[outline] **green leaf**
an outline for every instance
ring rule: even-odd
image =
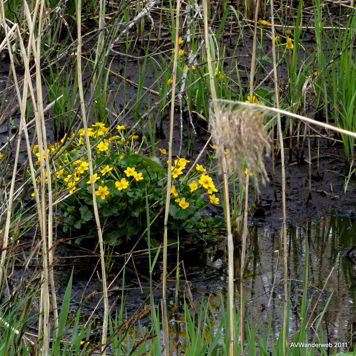
[[[117,216],[118,214],[118,207],[114,205],[108,204],[101,209],[101,211],[104,217]]]
[[[83,222],[87,222],[91,220],[92,220],[93,216],[92,212],[89,209],[86,205],[82,205],[79,209],[81,214],[81,219]]]
[[[162,172],[163,170],[162,166],[158,158],[157,157],[153,157],[151,158],[142,156],[138,154],[134,153],[126,157],[125,160],[128,165],[128,166],[138,168],[144,168],[153,172]]]
[[[59,319],[59,329],[58,329],[56,337],[53,344],[53,352],[56,352],[56,354],[59,354],[60,349],[63,338],[64,333],[68,318],[69,313],[69,309],[72,291],[72,285],[73,271],[72,271],[66,290],[64,296],[60,314]]]

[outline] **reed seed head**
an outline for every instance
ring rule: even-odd
[[[221,166],[224,158],[226,161],[229,174],[235,169],[239,174],[241,180],[245,168],[248,168],[249,172],[254,176],[256,185],[258,189],[258,175],[264,185],[268,180],[268,176],[264,164],[264,154],[270,152],[270,141],[264,129],[263,121],[265,112],[260,109],[249,108],[241,106],[237,107],[225,104],[216,104],[217,112],[214,112],[214,108],[210,104],[210,129],[216,150],[216,155],[220,163],[220,171],[223,170]]]

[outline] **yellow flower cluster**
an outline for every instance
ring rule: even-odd
[[[80,179],[81,175],[85,174],[89,167],[89,163],[87,161],[83,160],[77,160],[72,163],[73,170],[72,173],[67,175],[63,180],[66,182],[69,189],[69,193],[73,193],[77,189],[76,184]],[[65,175],[64,174],[64,167],[56,171],[56,178],[60,178]]]
[[[128,167],[124,172],[128,178],[132,176],[136,181],[140,181],[144,179],[142,173],[136,172],[135,168],[132,168]]]
[[[63,149],[63,153],[58,155],[59,159],[56,163],[57,165],[54,178],[63,180],[68,189],[69,193],[75,192],[79,181],[88,176],[89,163],[86,160],[78,159],[72,162],[73,156],[81,152],[81,149],[73,148],[73,145],[80,146],[85,144],[85,137],[86,132],[90,139],[101,139],[101,141],[95,145],[97,154],[111,150],[111,145],[115,144],[117,149],[117,147],[126,143],[130,145],[130,150],[132,150],[132,140],[138,139],[138,135],[132,135],[128,137],[124,136],[123,131],[128,127],[125,125],[117,125],[116,129],[120,135],[104,138],[102,137],[108,134],[109,130],[103,122],[96,122],[86,130],[83,128],[72,132],[71,135],[66,135],[58,142],[48,146],[48,151],[41,150],[43,157],[46,158],[51,154]],[[108,177],[112,177],[116,179],[115,186],[119,191],[127,189],[130,183],[126,178],[117,178],[113,166],[105,165],[96,173],[86,179],[87,184],[97,183],[100,179],[100,185],[95,192],[101,200],[105,200],[110,194],[110,190],[106,183]],[[133,177],[134,181],[138,182],[144,179],[143,173],[137,172],[133,167],[128,167],[125,171],[126,177]],[[37,159],[36,163],[40,165],[40,145],[34,145],[31,150]],[[123,160],[125,156],[123,152],[118,159]],[[45,181],[48,181],[48,173],[45,173]],[[73,149],[68,150],[67,142]]]
[[[202,173],[199,178],[199,181],[194,180],[189,183],[188,186],[190,188],[190,192],[192,193],[203,187],[209,195],[209,202],[212,204],[219,204],[220,200],[214,193],[218,192],[212,178],[206,174],[206,170],[203,165],[197,164],[195,170]],[[189,163],[189,161],[183,158],[179,158],[181,159],[175,160],[174,165],[172,171],[172,176],[175,180],[178,176],[182,175],[187,163]],[[176,198],[175,201],[183,210],[189,207],[189,203],[186,198],[180,198],[177,190],[176,185],[172,185],[171,190],[171,194]]]
[[[250,96],[247,96],[247,100],[244,102],[255,104],[263,104],[263,102],[262,102],[254,95]]]

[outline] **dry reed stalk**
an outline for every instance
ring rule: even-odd
[[[255,0],[251,1],[250,0],[250,4],[252,2],[255,7],[254,16],[254,29],[253,44],[251,62],[250,78],[249,85],[249,89],[250,95],[252,98],[254,91],[254,81],[255,77],[256,59],[257,36],[257,25],[258,15],[260,4],[260,0],[255,1]]]
[[[20,126],[18,139],[20,139],[20,135],[24,132],[32,181],[33,186],[36,194],[36,200],[37,214],[41,229],[46,228],[43,222],[43,213],[41,209],[42,203],[39,197],[35,175],[35,169],[33,164],[31,148],[25,118],[26,107],[27,103],[28,91],[30,92],[33,106],[38,114],[33,121],[38,122],[39,117],[43,117],[44,110],[42,106],[39,114],[37,102],[42,102],[42,97],[40,93],[36,100],[30,74],[29,63],[29,59],[31,55],[31,49],[37,54],[36,43],[33,38],[34,33],[33,31],[34,23],[27,5],[25,2],[25,13],[29,29],[30,35],[28,43],[28,49],[26,52],[19,27],[15,25],[17,32],[17,38],[20,49],[25,71],[23,94],[21,99],[19,87],[13,62],[13,57],[11,47],[8,43],[10,57],[15,86],[21,114]],[[53,265],[53,260],[52,241],[51,237],[52,233],[52,219],[51,214],[52,210],[51,193],[51,184],[49,176],[48,187],[49,202],[48,237],[48,248],[46,242],[43,247],[45,251],[48,251],[48,263],[45,252],[43,262],[46,266],[44,269],[44,282],[48,283],[47,276],[49,277],[52,294],[52,308],[54,312],[54,318],[55,326],[58,326],[58,317],[56,296],[53,271],[48,265]],[[49,305],[49,299],[44,302],[41,297],[41,306],[45,304]],[[42,131],[45,135],[44,121],[42,119]],[[40,334],[43,332],[42,327],[42,321],[40,318]],[[49,169],[48,156],[46,160],[47,172]],[[43,325],[49,324],[47,320],[43,320]],[[47,346],[45,345],[42,352],[46,353]],[[41,146],[44,150],[48,149],[45,141],[45,147]],[[48,293],[41,293],[45,299]],[[15,168],[17,165],[17,157],[15,160]],[[19,190],[23,190],[23,185]],[[36,131],[38,134],[38,125]],[[46,183],[42,181],[43,186]],[[47,333],[49,328],[46,327]],[[43,235],[45,237],[46,230]]]
[[[283,339],[283,351],[284,355],[288,355],[288,252],[287,219],[286,194],[286,178],[285,165],[284,150],[283,135],[281,125],[281,117],[279,111],[277,114],[277,124],[278,136],[281,153],[281,169],[282,191],[282,213],[283,215],[281,243],[283,247],[283,260],[284,282],[284,306]],[[270,5],[272,28],[272,53],[273,59],[274,79],[276,102],[277,109],[280,110],[279,91],[278,80],[276,46],[276,39],[274,23],[274,2],[271,0]]]
[[[264,154],[270,150],[270,141],[265,131],[263,123],[264,115],[265,111],[223,104],[216,104],[213,109],[212,104],[210,107],[210,121],[209,123],[213,141],[216,147],[216,155],[220,163],[225,161],[225,168],[222,164],[219,169],[226,175],[236,170],[239,175],[239,182],[244,185],[245,191],[244,222],[242,237],[242,248],[240,276],[240,349],[242,355],[244,348],[244,299],[243,280],[248,229],[247,224],[249,174],[254,176],[255,185],[258,191],[258,178],[264,183],[269,179],[264,164]],[[229,199],[228,194],[224,199]]]
[[[236,349],[235,315],[234,284],[234,245],[232,231],[230,212],[228,178],[228,170],[225,156],[222,156],[219,162],[223,173],[224,189],[224,214],[227,231],[228,264],[228,302],[229,324],[229,355],[234,356]],[[209,75],[210,89],[212,98],[212,102],[210,108],[210,115],[212,111],[211,109],[212,105],[215,114],[220,110],[217,102],[217,97],[214,79],[215,72],[213,69],[212,64],[210,44],[208,34],[209,33],[208,26],[208,0],[203,0],[204,20],[204,37],[207,59]],[[210,121],[214,119],[211,116]]]
[[[17,148],[16,153],[15,160],[8,201],[7,209],[7,213],[4,231],[2,238],[2,247],[0,265],[0,288],[2,288],[3,280],[6,273],[6,261],[9,239],[9,235],[11,220],[11,216],[13,201],[17,168],[19,151]],[[14,64],[13,54],[11,48],[8,31],[8,27],[6,23],[4,6],[4,2],[0,2],[1,20],[1,24],[5,32],[5,39],[6,39],[10,57],[12,70],[16,87],[17,95],[20,100],[20,94]],[[20,108],[23,110],[23,107]]]
[[[97,229],[100,252],[100,260],[102,276],[103,299],[104,303],[104,312],[102,328],[101,347],[101,355],[106,356],[107,344],[108,322],[110,309],[109,306],[106,269],[105,266],[105,255],[103,238],[99,214],[96,197],[94,180],[91,184],[93,207]],[[81,27],[81,13],[82,7],[81,0],[77,0],[77,38],[77,64],[78,86],[80,100],[81,114],[85,134],[85,138],[87,150],[90,177],[93,177],[93,165],[91,147],[88,134],[88,129],[86,112],[85,108],[81,61],[82,44]]]
[[[36,130],[40,154],[40,182],[41,192],[40,196],[42,221],[41,222],[42,255],[43,271],[42,269],[41,301],[40,310],[43,311],[43,319],[40,317],[40,332],[43,331],[43,340],[42,355],[47,356],[49,353],[50,329],[49,317],[50,311],[49,282],[49,265],[48,254],[49,248],[48,244],[52,237],[52,229],[51,214],[48,215],[48,221],[46,216],[47,206],[46,180],[45,171],[49,172],[49,164],[46,143],[46,133],[44,127],[44,121],[41,70],[41,47],[42,25],[43,14],[45,5],[43,0],[36,2],[32,16],[26,2],[24,2],[26,16],[29,29],[34,29],[36,23],[38,27],[37,37],[30,39],[34,56],[35,60],[36,96],[37,110],[35,116]],[[52,206],[48,206],[48,210],[52,210]],[[47,223],[51,230],[47,230]],[[48,195],[52,192],[48,190]]]
[[[37,91],[37,101],[34,96],[29,74],[28,58],[32,47],[36,61],[36,84],[37,88],[41,86],[39,53],[41,31],[39,30],[39,39],[37,39],[37,44],[33,37],[34,32],[33,30],[35,21],[31,18],[30,12],[25,1],[25,12],[30,34],[28,49],[28,57],[26,54],[20,32],[18,31],[19,38],[25,66],[25,84],[23,90],[23,97],[21,97],[14,66],[10,43],[7,43],[9,51],[19,105],[21,113],[20,130],[18,140],[24,128],[28,150],[29,153],[29,143],[25,120],[25,116],[27,97],[27,91],[29,86],[36,114],[35,118],[36,124],[36,129],[40,146],[41,192],[42,192],[41,201],[37,193],[36,201],[38,210],[38,216],[41,228],[43,257],[43,265],[41,291],[41,304],[40,308],[43,312],[43,317],[39,321],[39,334],[43,336],[44,341],[42,351],[42,355],[48,355],[49,347],[49,295],[48,280],[49,272],[47,256],[48,250],[46,237],[47,233],[45,223],[45,215],[46,206],[44,168],[44,159],[43,132],[41,130],[41,118],[43,120],[43,106],[37,104],[42,102],[41,90]],[[36,18],[37,11],[40,9],[39,22],[38,20],[40,30],[41,28],[42,13],[43,7],[43,3],[36,3],[36,7],[33,18]],[[14,169],[14,175],[12,183],[14,180],[18,159],[19,145],[20,141],[18,141]],[[37,191],[35,182],[33,164],[31,174],[35,190]],[[5,231],[5,242],[9,227],[10,222],[7,220]],[[2,8],[2,18],[5,22],[3,7]],[[51,234],[51,223],[49,223],[49,234]],[[10,189],[10,202],[12,202],[12,195]],[[9,206],[8,214],[12,210]],[[56,302],[53,307],[56,308]]]
[[[179,30],[180,0],[178,0],[176,10],[176,26],[175,30],[176,32],[174,56],[172,75],[172,89],[171,100],[170,123],[168,147],[168,171],[167,188],[165,205],[164,226],[163,256],[163,273],[162,302],[161,306],[162,314],[162,320],[164,328],[164,355],[169,356],[170,352],[167,307],[167,257],[168,235],[168,222],[172,180],[172,148],[173,138],[174,116],[176,84],[177,68],[177,62],[179,47]]]

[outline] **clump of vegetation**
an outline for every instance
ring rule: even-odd
[[[52,180],[56,183],[58,191],[68,196],[58,205],[63,214],[60,223],[64,232],[70,232],[75,238],[75,231],[87,231],[87,236],[95,238],[96,234],[95,220],[92,210],[92,200],[91,183],[95,182],[95,191],[101,217],[105,223],[104,238],[109,245],[117,245],[143,233],[147,227],[146,220],[146,205],[148,204],[150,215],[159,219],[151,228],[152,238],[157,241],[161,240],[158,234],[161,230],[163,200],[167,177],[167,170],[159,158],[150,158],[140,152],[139,136],[126,134],[127,126],[117,125],[115,129],[116,133],[109,135],[109,128],[103,123],[97,122],[87,129],[93,148],[93,167],[95,172],[90,178],[88,168],[89,164],[85,155],[84,137],[85,133],[84,129],[72,132],[71,136],[65,136],[61,141],[50,146],[49,153],[57,153],[52,163],[53,167]],[[171,207],[170,229],[181,233],[188,232],[192,234],[200,228],[209,229],[221,225],[221,218],[204,217],[202,213],[208,204],[220,205],[217,187],[212,178],[201,164],[197,164],[193,170],[186,174],[190,161],[184,158],[176,158],[173,165],[172,178],[174,183],[171,193],[175,203]],[[31,149],[38,158],[35,163],[39,164],[39,154],[37,145]],[[160,149],[163,162],[166,156],[166,149]]]

